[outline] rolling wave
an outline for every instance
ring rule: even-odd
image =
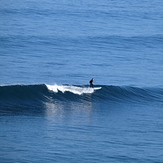
[[[114,86],[102,85],[98,85],[98,90],[91,88],[87,85],[55,85],[37,84],[35,85],[12,85],[0,86],[0,108],[2,113],[4,109],[10,109],[12,108],[20,110],[20,108],[30,108],[34,109],[39,108],[44,108],[44,103],[66,103],[77,102],[84,103],[84,101],[95,102],[93,103],[99,102],[100,103],[107,102],[105,103],[114,102],[126,103],[133,102],[140,102],[138,103],[145,102],[143,103],[150,102],[159,102],[163,103],[163,88],[142,88],[127,86]]]
[[[82,85],[84,86],[78,85],[53,85],[39,84],[37,85],[14,85],[0,86],[0,99],[1,101],[6,100],[31,100],[35,101],[42,100],[46,100],[50,98],[55,98],[68,99],[71,95],[75,98],[74,100],[78,98],[81,98],[87,95],[91,95],[93,99],[94,98],[103,99],[103,100],[108,99],[122,100],[126,98],[128,99],[132,99],[136,98],[139,99],[150,100],[152,99],[158,101],[156,100],[162,101],[163,99],[163,88],[142,88],[126,86],[115,86],[99,85],[95,88],[91,88],[87,85]]]

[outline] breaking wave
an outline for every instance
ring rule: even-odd
[[[56,85],[37,84],[35,85],[10,85],[0,86],[0,109],[1,113],[10,111],[14,109],[20,111],[24,108],[32,109],[36,110],[36,112],[41,111],[45,107],[45,103],[51,104],[62,103],[66,104],[71,103],[84,103],[84,101],[94,103],[101,103],[101,105],[104,103],[132,103],[136,102],[137,103],[145,103],[150,102],[163,103],[163,88],[142,88],[127,86],[115,86],[103,85],[99,85],[94,88],[91,88],[87,85]]]

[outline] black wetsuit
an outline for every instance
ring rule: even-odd
[[[93,83],[93,79],[91,79],[89,83],[90,83],[90,87],[94,88],[92,87],[94,87]]]

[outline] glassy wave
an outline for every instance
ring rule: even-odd
[[[37,84],[35,85],[12,85],[0,86],[0,106],[2,107],[7,104],[11,104],[14,103],[18,104],[22,102],[26,102],[30,105],[37,103],[37,104],[45,101],[46,102],[53,99],[55,101],[59,100],[60,101],[67,101],[65,102],[74,101],[88,100],[95,101],[99,100],[98,101],[102,100],[107,102],[112,101],[126,102],[143,101],[148,101],[163,102],[163,88],[142,88],[127,86],[119,86],[99,85],[94,87],[96,88],[91,88],[87,85],[57,85]],[[85,97],[90,97],[92,98],[87,98]]]

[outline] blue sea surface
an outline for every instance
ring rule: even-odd
[[[68,162],[97,163],[101,162],[124,163],[155,163],[153,162],[162,163],[163,159],[162,151],[163,143],[162,139],[163,135],[163,23],[163,0],[150,1],[146,0],[101,0],[82,0],[78,1],[72,0],[18,0],[14,1],[10,0],[1,0],[0,3],[0,159],[2,163],[15,162],[56,162],[63,163]],[[90,88],[89,81],[94,77],[94,87],[99,89]]]

